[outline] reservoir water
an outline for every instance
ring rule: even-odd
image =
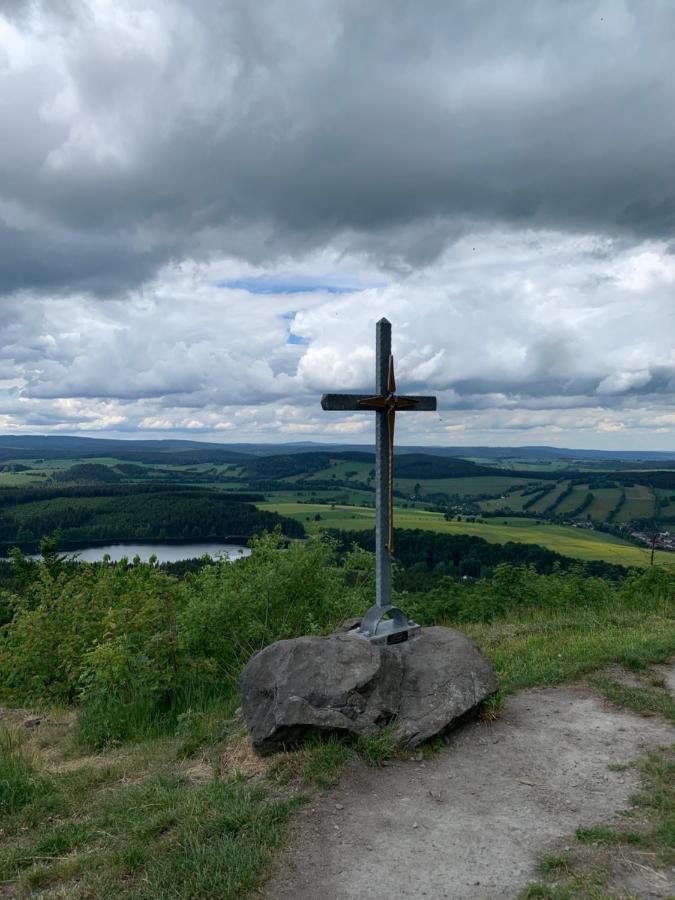
[[[126,556],[130,561],[137,555],[145,562],[154,554],[160,563],[171,562],[200,557],[206,554],[214,558],[223,556],[233,560],[250,554],[250,549],[242,545],[213,542],[197,542],[186,544],[146,543],[114,543],[107,545],[86,547],[81,549],[62,551],[67,555],[76,555],[79,560],[85,562],[100,562],[107,553],[114,562]],[[38,557],[28,553],[33,559]]]

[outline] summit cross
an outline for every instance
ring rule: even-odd
[[[396,394],[393,356],[391,352],[391,324],[385,317],[376,323],[376,391],[375,395],[359,394],[323,394],[320,404],[324,410],[343,411],[376,411],[376,604],[368,610],[361,623],[359,634],[376,643],[396,643],[406,640],[419,629],[400,609],[392,605],[393,499],[393,461],[395,417],[397,411],[435,411],[437,407],[435,396],[401,396]],[[384,619],[388,613],[392,621]]]

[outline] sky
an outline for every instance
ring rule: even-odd
[[[675,4],[670,0],[502,0],[264,0],[0,0],[0,432],[264,442],[299,441],[372,442],[372,415],[323,413],[318,402],[323,391],[371,391],[374,379],[374,324],[383,315],[391,321],[399,391],[437,394],[439,412],[399,415],[397,441],[433,445],[534,445],[619,449],[675,449]]]

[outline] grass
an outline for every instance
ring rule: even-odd
[[[301,799],[291,793],[281,796],[260,783],[252,784],[233,774],[220,777],[209,768],[178,760],[176,741],[164,740],[118,749],[96,757],[74,756],[70,737],[62,735],[51,742],[47,752],[40,754],[34,746],[29,763],[24,740],[19,741],[16,730],[2,732],[2,749],[10,747],[14,775],[11,805],[4,805],[1,824],[5,835],[0,850],[0,881],[13,886],[18,896],[48,889],[70,897],[192,898],[209,897],[234,900],[253,888],[274,847],[283,840],[288,818]],[[34,745],[40,738],[30,735]]]
[[[268,776],[279,784],[289,784],[294,779],[323,788],[332,787],[337,783],[346,763],[358,757],[367,765],[373,767],[380,767],[390,758],[403,755],[394,742],[394,731],[393,726],[371,735],[362,735],[355,739],[350,737],[331,735],[326,738],[316,736],[308,739],[300,749],[279,756],[274,762]]]
[[[308,786],[328,787],[336,782],[345,764],[357,756],[376,766],[395,753],[391,731],[353,741],[315,739],[296,751],[265,762],[255,759],[230,709],[216,703],[215,707],[185,711],[171,734],[121,745],[111,744],[95,755],[88,755],[74,742],[79,728],[70,718],[67,728],[46,714],[37,728],[0,732],[0,783],[2,787],[0,877],[6,889],[21,897],[41,891],[53,897],[154,898],[242,897],[255,886],[276,847],[284,840],[288,821]],[[617,663],[647,674],[635,685],[605,684],[597,674],[597,685],[611,701],[648,713],[673,716],[662,680],[647,671],[649,664],[669,660],[675,653],[675,619],[668,589],[645,588],[638,595],[613,591],[612,600],[543,607],[516,607],[506,616],[464,627],[492,660],[500,679],[502,696],[524,688],[551,685],[584,677]],[[672,774],[672,759],[653,756],[643,768],[647,782],[635,800],[635,808],[650,823],[649,830],[632,825],[625,831],[647,836],[644,847],[661,858],[674,830],[672,805],[661,787]],[[529,897],[602,896],[604,871],[602,867],[570,875],[571,886],[531,886]],[[568,878],[562,864],[550,858],[545,877]],[[580,847],[611,846],[598,831],[593,842],[576,841]],[[289,552],[272,558],[291,559]],[[621,847],[633,845],[622,837]]]
[[[623,820],[613,825],[602,823],[577,828],[568,853],[544,856],[539,862],[538,870],[543,880],[538,883],[529,885],[520,895],[521,899],[546,898],[553,900],[607,900],[618,895],[610,888],[610,882],[617,869],[617,862],[639,872],[647,868],[654,872],[672,867],[675,862],[675,745],[668,747],[653,748],[637,762],[641,780],[640,790],[630,798],[631,807],[623,814]]]
[[[643,686],[622,684],[605,675],[592,679],[592,683],[605,698],[616,705],[628,708],[642,715],[659,715],[675,724],[675,700],[665,686],[647,684]]]
[[[591,673],[615,664],[633,668],[666,661],[675,654],[675,619],[665,601],[662,607],[650,611],[643,608],[616,604],[605,607],[577,607],[572,610],[523,608],[513,610],[507,617],[487,623],[476,623],[461,628],[475,639],[490,658],[499,677],[501,695],[530,687],[554,685],[581,678]]]
[[[567,556],[587,560],[597,559],[626,566],[649,566],[649,551],[628,543],[612,535],[586,529],[537,522],[533,519],[500,517],[483,522],[447,521],[441,514],[424,510],[396,507],[395,519],[397,528],[421,529],[450,534],[473,534],[495,543],[516,542],[538,544]],[[273,501],[256,504],[262,509],[272,510],[297,519],[311,532],[326,528],[354,530],[374,528],[374,509],[366,507],[303,503],[288,501]],[[675,566],[675,554],[657,550],[654,560],[660,565]],[[314,520],[317,513],[322,517],[319,521]]]
[[[624,771],[629,768],[637,768],[641,778],[640,790],[630,798],[630,808],[623,812],[621,819],[610,824],[603,822],[577,828],[572,847],[566,847],[567,853],[546,855],[539,861],[538,870],[544,881],[531,885],[521,894],[521,898],[594,898],[602,900],[616,895],[609,892],[609,882],[616,870],[617,859],[639,871],[645,868],[645,862],[651,870],[672,867],[675,862],[675,746],[651,748],[644,757],[632,763],[608,766],[611,771]],[[660,677],[653,676],[645,665],[634,665],[642,673],[629,683],[607,675],[590,678],[591,684],[610,702],[643,715],[659,715],[675,723],[675,701]]]
[[[25,806],[49,792],[49,784],[38,773],[32,753],[27,749],[24,735],[13,729],[2,728],[0,732],[0,815],[14,814]]]
[[[304,786],[326,789],[337,782],[345,764],[358,756],[370,765],[379,765],[395,752],[391,730],[355,740],[313,738],[298,750],[263,762],[254,756],[240,726],[212,711],[208,716],[190,715],[180,721],[175,735],[113,747],[95,755],[85,755],[76,741],[76,724],[71,716],[67,727],[47,715],[36,729],[28,731],[20,724],[0,730],[0,828],[4,838],[0,847],[0,881],[18,897],[46,891],[48,896],[113,898],[126,897],[148,900],[161,897],[236,900],[254,889],[274,850],[284,839],[290,815],[304,800]]]

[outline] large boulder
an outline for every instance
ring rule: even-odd
[[[253,656],[243,671],[241,681],[242,707],[254,747],[263,753],[292,742],[311,730],[334,731],[350,731],[359,734],[374,730],[392,719],[398,707],[402,669],[400,659],[394,655],[383,654],[369,642],[346,633],[327,637],[304,637],[276,642]]]
[[[435,626],[422,629],[418,636],[410,642],[393,647],[385,648],[385,652],[398,654],[404,669],[395,732],[399,744],[413,746],[448,731],[477,712],[485,698],[497,690],[497,680],[490,662],[482,654],[473,640],[453,629]]]
[[[415,638],[405,643],[391,646],[376,646],[353,633],[341,633],[325,637],[304,637],[276,642],[253,656],[243,671],[241,679],[242,707],[254,747],[262,754],[290,744],[310,731],[372,733],[394,722],[396,739],[400,745],[413,746],[445,732],[477,711],[485,698],[496,690],[497,682],[491,666],[472,640],[451,628],[433,627],[423,629]]]

